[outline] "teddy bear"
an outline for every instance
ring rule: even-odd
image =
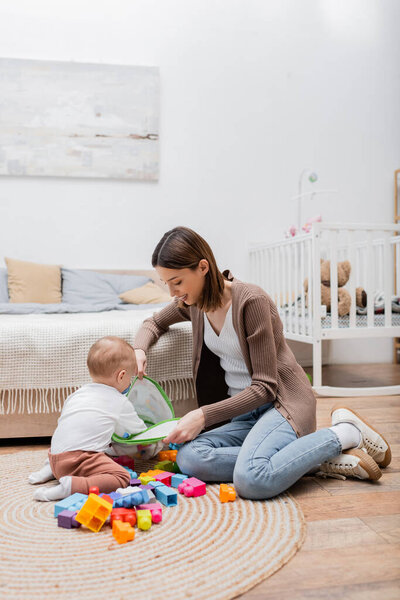
[[[338,315],[343,316],[349,314],[351,303],[351,297],[349,291],[343,288],[349,279],[351,270],[351,264],[348,260],[337,263],[338,273],[337,277],[338,283]],[[329,313],[331,309],[330,275],[330,261],[321,259],[321,304],[326,306]],[[356,289],[356,306],[365,307],[367,303],[367,295],[364,289],[360,287]],[[307,295],[308,290],[308,281],[306,278],[304,282],[304,288]]]

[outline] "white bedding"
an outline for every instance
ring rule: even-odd
[[[132,343],[135,335],[144,319],[152,315],[155,310],[151,309],[128,311],[111,311],[98,313],[64,314],[2,315],[0,321],[0,414],[19,412],[51,412],[61,410],[65,391],[71,392],[78,387],[90,381],[86,365],[86,359],[89,348],[97,339],[105,335],[117,335]],[[148,353],[148,375],[158,381],[173,400],[180,400],[193,393],[193,386],[191,362],[192,352],[192,339],[191,322],[174,324],[170,329]]]

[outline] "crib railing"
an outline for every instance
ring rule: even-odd
[[[276,303],[283,322],[285,335],[291,339],[310,342],[310,338],[326,338],[399,335],[393,332],[392,309],[392,295],[400,293],[400,237],[394,224],[337,224],[315,223],[310,234],[299,236],[274,243],[253,244],[250,248],[250,259],[251,281],[265,289]],[[351,266],[350,278],[345,287],[351,298],[350,312],[346,319],[340,319],[338,308],[338,288],[337,263],[349,259]],[[330,277],[331,309],[327,316],[325,305],[321,307],[321,288],[320,259],[330,260]],[[367,294],[366,323],[357,318],[356,287],[363,287]],[[375,320],[374,302],[378,292],[384,297],[384,322]],[[304,283],[307,279],[308,285],[306,294]]]

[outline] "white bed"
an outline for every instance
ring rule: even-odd
[[[149,304],[144,308],[133,310],[110,310],[102,312],[54,314],[1,314],[0,320],[0,438],[45,436],[52,435],[65,398],[80,386],[90,381],[86,360],[89,348],[99,338],[106,335],[117,335],[132,343],[135,335],[144,319],[151,315],[161,307]],[[170,327],[168,331],[148,353],[148,375],[160,383],[172,401],[176,415],[180,416],[196,407],[191,361],[192,353],[192,334],[191,323],[180,323]]]
[[[253,244],[250,248],[251,281],[259,285],[268,292],[276,304],[283,322],[285,338],[313,345],[313,388],[319,395],[346,396],[400,394],[400,386],[387,386],[363,388],[331,387],[322,385],[322,340],[359,338],[400,337],[400,314],[392,311],[392,295],[400,296],[400,237],[397,232],[398,224],[337,224],[315,223],[310,234],[303,235],[269,244],[263,243]],[[350,278],[345,287],[351,294],[351,314],[340,317],[338,313],[337,292],[337,263],[343,260],[349,260],[352,266]],[[331,260],[331,312],[327,314],[320,298],[320,259]],[[355,289],[362,286],[367,292],[367,310],[365,316],[356,313]],[[384,314],[375,314],[374,298],[377,292],[384,293]],[[309,282],[308,299],[305,294],[303,283],[307,277]]]

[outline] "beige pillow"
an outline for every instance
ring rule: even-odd
[[[5,258],[8,271],[8,284],[10,300],[11,303],[61,303],[61,270],[59,266],[53,265],[45,265],[13,259]]]
[[[171,298],[168,293],[162,290],[159,286],[152,282],[148,282],[143,286],[130,290],[119,295],[119,298],[124,302],[134,304],[161,303],[168,302],[172,299]]]

